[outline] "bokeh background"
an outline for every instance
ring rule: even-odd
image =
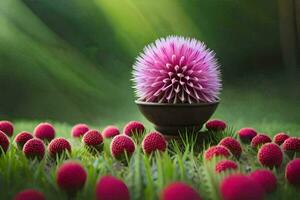
[[[251,125],[262,124],[295,124],[300,129],[300,75],[299,71],[300,23],[300,0],[294,0],[159,0],[54,0],[0,0],[0,119],[21,120],[50,120],[70,123],[85,122],[93,124],[120,123],[135,119],[146,121],[135,107],[131,78],[132,65],[136,57],[145,45],[160,37],[171,35],[181,35],[196,38],[203,41],[215,51],[221,65],[223,82],[222,101],[214,117],[222,118],[232,124]]]

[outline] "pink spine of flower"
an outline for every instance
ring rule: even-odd
[[[207,48],[205,44],[195,39],[173,36],[159,39],[147,46],[144,50],[138,57],[133,67],[133,79],[138,99],[148,102],[171,103],[188,103],[211,102],[215,102],[219,100],[219,95],[221,88],[221,83],[219,65],[213,51]]]

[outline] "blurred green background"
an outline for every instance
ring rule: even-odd
[[[247,0],[243,1],[233,0],[90,0],[0,0],[0,118],[15,120],[27,119],[42,120],[46,119],[70,123],[85,122],[94,124],[117,123],[137,119],[144,120],[134,104],[134,93],[132,88],[131,71],[135,58],[145,45],[160,37],[171,35],[181,35],[196,38],[203,41],[215,51],[222,67],[223,83],[222,102],[214,117],[222,118],[231,123],[250,125],[262,123],[280,123],[296,124],[300,130],[299,40],[300,3],[294,0]]]

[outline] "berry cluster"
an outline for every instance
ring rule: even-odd
[[[250,200],[254,199],[259,200],[264,199],[266,193],[270,193],[276,190],[277,186],[277,179],[274,173],[266,168],[272,169],[275,168],[280,169],[284,162],[283,161],[284,155],[288,156],[291,160],[287,164],[285,168],[285,177],[288,183],[295,186],[300,186],[300,159],[294,157],[297,157],[300,150],[300,138],[296,137],[291,137],[285,133],[281,132],[274,136],[273,140],[266,134],[259,133],[253,128],[247,127],[239,130],[236,135],[239,141],[232,137],[226,137],[221,140],[217,146],[209,147],[204,154],[204,159],[208,162],[212,162],[212,158],[218,159],[215,165],[215,171],[219,173],[230,172],[220,183],[220,192],[222,200],[233,200],[237,199]],[[248,174],[246,173],[242,173],[234,159],[239,160],[243,159],[243,153],[242,144],[246,145],[245,150],[249,144],[257,153],[257,162],[264,168],[254,170]],[[224,131],[227,126],[221,125],[226,123],[219,120],[212,120],[206,124],[207,131]]]
[[[296,137],[292,137],[282,132],[275,135],[272,140],[267,134],[258,133],[254,128],[241,128],[234,137],[234,135],[222,138],[217,145],[209,147],[203,154],[204,162],[212,163],[216,174],[222,174],[219,189],[221,198],[225,200],[247,199],[264,199],[265,195],[276,190],[278,183],[277,178],[271,169],[275,168],[278,170],[285,168],[285,178],[288,183],[294,186],[300,187],[300,159],[296,158],[300,150],[300,139]],[[167,151],[168,143],[164,136],[158,132],[150,132],[145,134],[146,130],[143,124],[137,121],[132,121],[124,126],[122,134],[116,126],[108,126],[101,132],[95,129],[92,129],[85,124],[78,124],[73,127],[71,131],[71,135],[74,139],[81,138],[82,144],[88,151],[98,154],[105,153],[103,149],[105,141],[110,142],[110,155],[117,161],[123,162],[126,158],[130,158],[137,148],[135,144],[139,144],[138,137],[142,138],[140,145],[145,155],[149,156],[156,152],[163,152]],[[37,125],[32,134],[24,130],[15,136],[14,141],[16,148],[23,151],[24,156],[31,160],[35,160],[39,161],[43,160],[59,158],[63,155],[71,155],[72,151],[71,143],[67,139],[60,137],[55,137],[55,129],[53,125],[49,123],[42,123]],[[76,193],[85,187],[88,176],[87,171],[83,165],[79,162],[71,159],[66,161],[59,165],[56,171],[56,182],[59,188],[67,194],[70,198],[75,198]],[[96,199],[105,199],[109,200],[118,199],[130,200],[130,194],[127,186],[123,180],[110,175],[100,176],[96,184],[95,195]],[[201,200],[202,198],[195,188],[186,183],[177,181],[166,184],[159,194],[161,200],[183,200],[188,199]],[[7,121],[0,121],[0,146],[3,154],[8,151],[10,143],[9,137],[12,137],[14,128],[12,123]],[[30,199],[45,200],[44,194],[35,189],[26,189],[16,194],[14,199]],[[247,151],[255,152],[257,159],[257,163],[263,168],[253,169],[243,172],[243,166],[239,163],[244,163]],[[206,125],[209,133],[218,134],[225,133],[227,129],[227,124],[221,120],[211,120]],[[285,155],[291,159],[286,164],[283,158]]]

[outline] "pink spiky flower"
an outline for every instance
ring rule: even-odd
[[[134,86],[138,99],[147,102],[172,103],[186,103],[213,102],[218,101],[221,88],[221,83],[219,67],[215,54],[212,50],[208,49],[204,43],[194,39],[175,36],[171,36],[159,39],[144,48],[143,52],[139,55],[136,62],[133,67],[133,76]]]

